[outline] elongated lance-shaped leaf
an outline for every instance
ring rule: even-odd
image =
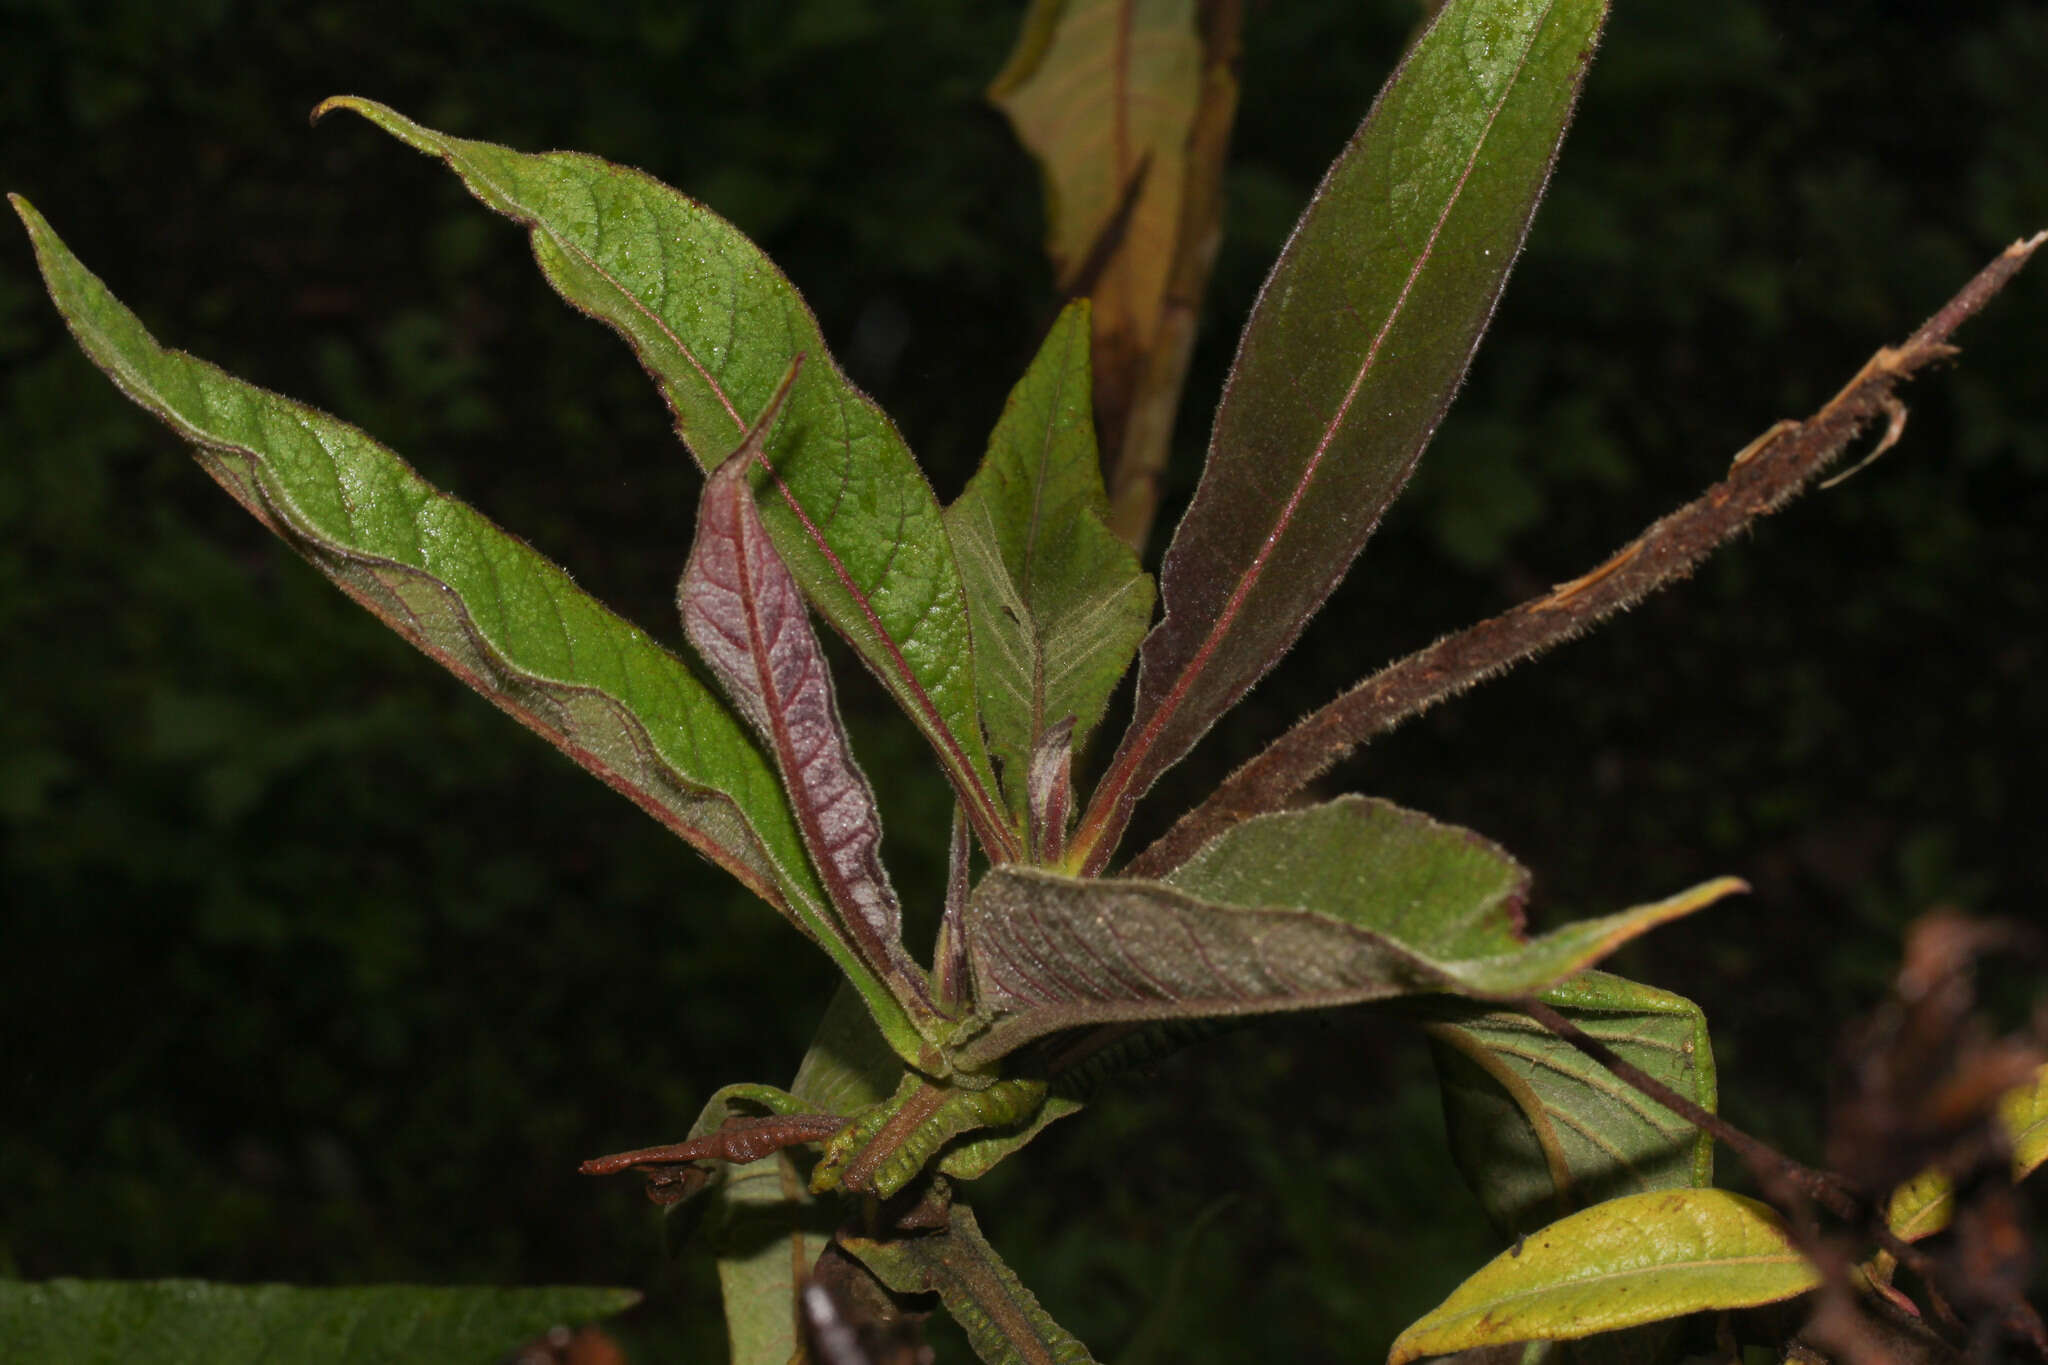
[[[957,1201],[951,1206],[947,1228],[936,1233],[883,1240],[840,1234],[840,1245],[862,1262],[888,1288],[898,1294],[935,1293],[961,1327],[984,1365],[1094,1365],[1086,1346],[1054,1322],[982,1234],[971,1210]]]
[[[1205,473],[1161,568],[1165,616],[1144,644],[1134,719],[1079,834],[1092,870],[1106,864],[1134,801],[1275,663],[1342,577],[1439,424],[1496,303],[1549,174],[1607,7],[1604,0],[1449,0],[1383,89],[1360,130],[1329,171],[1266,283],[1244,332],[1217,416]]]
[[[908,1059],[921,1052],[920,1034],[880,980],[840,940],[774,769],[733,714],[679,659],[575,586],[567,573],[466,505],[433,488],[401,459],[354,427],[158,344],[129,310],[77,261],[36,211],[17,195],[12,202],[29,230],[50,293],[85,353],[132,399],[194,445],[200,464],[238,501],[346,591],[432,658],[728,869],[820,943],[857,984],[890,1044]]]
[[[444,160],[481,202],[528,228],[535,257],[546,278],[569,303],[619,331],[658,384],[684,441],[707,471],[730,452],[799,353],[811,355],[770,451],[782,495],[762,512],[782,556],[824,617],[848,639],[935,747],[986,844],[1011,853],[1012,837],[1000,815],[978,723],[971,631],[958,571],[935,497],[892,422],[830,361],[816,320],[790,282],[754,244],[709,209],[644,174],[577,153],[527,154],[426,129],[373,100],[337,96],[315,110],[351,109],[415,149]]]
[[[1046,732],[1070,716],[1075,719],[1074,744],[1083,743],[1127,668],[1150,619],[1154,588],[1131,552],[1102,523],[1106,505],[1097,453],[1089,373],[1089,305],[1084,299],[1063,310],[1031,366],[1010,396],[981,467],[945,517],[960,559],[974,625],[983,719],[1013,813],[1021,821],[1027,805],[1027,774]]]
[[[261,1361],[271,1365],[467,1365],[510,1358],[522,1345],[558,1326],[579,1324],[630,1309],[642,1296],[629,1289],[370,1286],[335,1288],[226,1284],[189,1280],[95,1282],[61,1278],[44,1282],[0,1282],[0,1337],[11,1361],[93,1365],[201,1365]]]
[[[1618,1078],[1525,1014],[1438,996],[1405,1007],[1424,1023],[1436,1058],[1452,1155],[1495,1226],[1507,1237],[1523,1235],[1565,1214],[1615,1196],[1657,1189],[1706,1187],[1712,1183],[1712,1139]],[[1642,1070],[1711,1112],[1716,1106],[1716,1075],[1704,1015],[1696,1004],[1675,994],[1595,970],[1579,974],[1539,997]]]
[[[1532,1340],[1570,1340],[1705,1310],[1748,1307],[1788,1299],[1818,1286],[1821,1276],[1794,1248],[1777,1213],[1762,1203],[1724,1191],[1705,1189],[1647,1192],[1606,1201],[1531,1234],[1476,1273],[1439,1305],[1395,1339],[1387,1365],[1475,1348]]]
[[[738,451],[713,471],[702,492],[696,534],[677,598],[686,633],[773,755],[811,857],[825,885],[846,943],[893,988],[904,1008],[925,1019],[933,1014],[928,982],[900,942],[901,909],[880,859],[881,824],[872,791],[855,761],[841,722],[827,662],[809,623],[804,597],[779,556],[758,514],[750,478],[775,419],[801,369],[793,367]]]
[[[1518,911],[1527,876],[1501,851],[1470,833],[1375,800],[1352,799],[1249,821],[1222,835],[1166,882],[1073,879],[1034,869],[997,868],[982,881],[964,917],[981,1032],[956,1043],[955,1063],[978,1067],[1052,1031],[1093,1024],[1238,1015],[1343,1005],[1438,991],[1495,999],[1532,995],[1586,968],[1633,937],[1743,888],[1735,879],[1719,879],[1658,903],[1572,924],[1530,941],[1521,937]]]

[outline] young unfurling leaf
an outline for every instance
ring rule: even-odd
[[[1081,300],[1063,311],[1026,374],[1011,394],[981,467],[945,516],[960,562],[974,624],[982,714],[1013,816],[1022,822],[1027,804],[1028,771],[1048,731],[1072,717],[1074,744],[1085,742],[1132,657],[1151,615],[1154,588],[1132,554],[1102,523],[1106,504],[1097,457],[1089,366],[1089,304]]]
[[[842,727],[827,663],[809,623],[804,596],[775,550],[755,507],[752,477],[764,442],[800,368],[795,365],[737,451],[714,469],[702,494],[696,536],[677,597],[686,633],[773,755],[814,865],[823,879],[841,930],[861,960],[888,982],[899,1001],[915,1015],[931,1017],[932,1005],[927,978],[900,943],[901,909],[880,860],[881,825],[871,789],[855,762]]]

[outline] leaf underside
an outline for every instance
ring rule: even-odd
[[[1275,663],[1341,578],[1435,432],[1493,309],[1550,172],[1606,10],[1605,0],[1449,0],[1389,80],[1357,134],[1331,168],[1267,281],[1241,339],[1216,420],[1204,474],[1160,571],[1165,616],[1144,643],[1134,719],[1102,785],[1104,808],[1090,813],[1096,867],[1104,862],[1133,802]]]
[[[1723,1190],[1703,1189],[1639,1193],[1598,1204],[1533,1233],[1469,1278],[1443,1302],[1395,1339],[1387,1365],[1465,1350],[1531,1340],[1570,1340],[1710,1309],[1749,1307],[1790,1298],[1818,1286],[1819,1274],[1794,1248],[1777,1213],[1764,1204]]]
[[[1080,746],[1101,715],[1149,623],[1154,590],[1131,552],[1107,530],[1102,519],[1107,507],[1096,448],[1089,378],[1089,304],[1071,304],[1058,318],[1032,365],[1010,395],[981,467],[945,516],[963,571],[975,632],[982,715],[1014,817],[1022,817],[1026,803],[1026,777],[1042,738],[1069,716],[1076,718],[1073,743]]]
[[[1036,869],[996,868],[970,899],[964,922],[981,1031],[955,1049],[961,1065],[979,1065],[1053,1031],[1096,1024],[1248,1014],[1343,1005],[1437,991],[1493,998],[1525,997],[1580,971],[1631,938],[1742,887],[1725,878],[1656,904],[1570,925],[1529,942],[1521,939],[1515,912],[1526,876],[1506,855],[1473,834],[1376,800],[1347,798],[1325,806],[1261,817],[1228,831],[1165,883],[1072,879]]]
[[[1510,1237],[1526,1234],[1565,1214],[1619,1195],[1659,1189],[1705,1187],[1712,1183],[1712,1140],[1522,1013],[1451,999],[1430,999],[1408,1007],[1429,1033],[1443,1091],[1446,1125],[1454,1159],[1498,1230]],[[1541,999],[1639,1068],[1711,1112],[1717,1103],[1715,1072],[1704,1014],[1685,998],[1602,972],[1585,972],[1542,994]]]
[[[627,1289],[376,1286],[320,1289],[278,1285],[228,1285],[188,1280],[98,1282],[62,1279],[42,1282],[0,1282],[0,1335],[10,1359],[71,1365],[213,1365],[233,1361],[262,1361],[285,1365],[470,1365],[501,1358],[558,1325],[574,1325],[617,1314],[639,1302],[640,1294]]]
[[[722,463],[708,478],[701,498],[696,533],[677,597],[686,633],[773,755],[809,851],[836,913],[843,941],[908,1003],[929,1004],[921,970],[901,947],[901,908],[880,859],[881,824],[872,791],[855,761],[840,718],[827,661],[809,623],[804,598],[770,541],[755,506],[750,467],[769,417],[744,442],[743,457]]]
[[[783,495],[762,510],[779,552],[818,610],[851,644],[928,738],[985,835],[1000,840],[990,771],[979,728],[971,633],[961,581],[936,498],[892,422],[831,361],[815,318],[789,281],[751,241],[709,209],[646,175],[579,153],[527,154],[430,130],[371,100],[338,96],[316,110],[350,109],[421,152],[443,159],[482,203],[528,228],[535,257],[548,281],[569,303],[619,332],[658,384],[684,441],[707,471],[731,451],[799,354],[809,357],[768,450]]]
[[[428,485],[407,463],[359,430],[302,404],[248,384],[195,357],[161,347],[136,318],[68,250],[32,206],[15,197],[51,294],[82,348],[127,396],[193,444],[199,463],[241,504],[388,625],[490,700],[652,814],[783,912],[859,981],[893,1045],[906,1056],[918,1056],[919,1039],[886,990],[839,941],[797,823],[773,767],[726,706],[677,657],[576,587],[566,572],[468,506]]]

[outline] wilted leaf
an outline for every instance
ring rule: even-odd
[[[1733,878],[1712,882],[1660,903],[1573,924],[1528,942],[1519,937],[1519,899],[1527,878],[1505,854],[1476,836],[1381,802],[1351,797],[1322,807],[1267,816],[1236,826],[1163,883],[1067,878],[1035,869],[996,868],[971,898],[964,923],[982,1032],[955,1048],[962,1066],[981,1065],[1049,1032],[1091,1024],[1245,1014],[1342,1005],[1435,991],[1498,998],[1529,995],[1581,970],[1634,936],[1742,888]]]
[[[1166,614],[1144,644],[1134,718],[1080,834],[1094,868],[1104,864],[1135,800],[1277,661],[1344,573],[1413,467],[1449,404],[1521,245],[1557,150],[1607,6],[1603,0],[1449,0],[1391,78],[1356,136],[1331,168],[1265,286],[1247,326],[1218,413],[1202,482],[1165,558],[1160,581]]]
[[[676,657],[576,587],[567,573],[469,507],[438,491],[366,434],[310,407],[254,387],[194,357],[165,349],[69,252],[32,206],[15,197],[52,296],[84,351],[128,396],[193,444],[202,466],[237,500],[355,598],[435,660],[731,871],[815,938],[861,986],[892,1044],[907,1057],[918,1056],[919,1036],[890,995],[838,939],[777,775],[734,716]]]
[[[1194,0],[1037,0],[1025,21],[1017,49],[988,92],[1042,167],[1048,192],[1048,250],[1062,290],[1091,294],[1106,330],[1130,333],[1134,349],[1150,344],[1173,261],[1180,223],[1188,140],[1201,86],[1203,55]]]
[[[1792,1245],[1777,1214],[1766,1205],[1723,1190],[1661,1191],[1627,1196],[1596,1205],[1531,1234],[1469,1278],[1435,1309],[1400,1334],[1390,1352],[1387,1365],[1474,1348],[1528,1340],[1570,1340],[1703,1310],[1747,1307],[1787,1299],[1818,1286],[1821,1277]]]
[[[639,1301],[640,1294],[628,1289],[375,1286],[321,1289],[276,1285],[227,1285],[188,1280],[101,1282],[62,1279],[43,1282],[0,1282],[0,1339],[10,1360],[68,1365],[206,1365],[260,1361],[280,1365],[488,1365],[556,1325],[574,1325],[622,1312]]]
[[[1426,1024],[1437,1063],[1452,1154],[1496,1227],[1509,1236],[1524,1234],[1572,1211],[1619,1195],[1666,1188],[1706,1187],[1712,1178],[1712,1140],[1522,1013],[1450,999],[1423,999],[1408,1008]],[[1711,1112],[1716,1104],[1715,1069],[1703,1012],[1684,997],[1604,973],[1587,971],[1543,993],[1541,999],[1639,1068]]]
[[[1080,745],[1099,718],[1149,622],[1154,591],[1132,554],[1101,523],[1105,502],[1095,441],[1088,368],[1088,303],[1071,304],[1056,322],[1031,367],[1011,394],[980,469],[945,517],[961,563],[976,634],[983,719],[1014,814],[1021,820],[1026,806],[1026,777],[1043,735],[1070,715],[1076,720],[1073,742]]]
[[[762,511],[778,550],[819,610],[852,643],[934,746],[987,839],[1006,848],[979,727],[970,628],[960,580],[935,497],[893,424],[829,359],[815,318],[787,279],[753,243],[708,209],[644,174],[577,153],[526,154],[425,129],[375,101],[341,96],[315,112],[349,108],[413,147],[447,162],[480,201],[529,229],[534,254],[548,280],[569,302],[619,331],[660,386],[683,438],[707,470],[731,451],[799,353],[810,356],[769,452],[783,495]]]
[[[773,755],[815,868],[822,877],[846,944],[895,990],[899,1004],[928,1019],[933,1009],[923,972],[900,942],[901,908],[880,861],[881,826],[872,791],[853,757],[839,714],[828,665],[809,623],[804,598],[779,557],[757,513],[750,475],[795,371],[737,452],[709,475],[701,498],[696,534],[677,598],[687,634]]]
[[[840,1243],[893,1291],[900,1294],[937,1293],[985,1365],[1093,1365],[1086,1347],[1056,1324],[982,1236],[971,1210],[955,1201],[944,1231],[882,1240],[843,1236]]]

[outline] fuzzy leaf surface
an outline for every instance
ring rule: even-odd
[[[1524,1235],[1565,1214],[1619,1195],[1659,1189],[1707,1187],[1712,1179],[1712,1140],[1525,1015],[1464,1001],[1421,1000],[1408,1007],[1429,1033],[1438,1070],[1452,1155],[1496,1227],[1508,1237]],[[1711,1112],[1717,1104],[1716,1075],[1704,1015],[1695,1003],[1668,992],[1598,971],[1579,974],[1539,997],[1633,1064]]]
[[[936,499],[893,423],[829,359],[817,321],[791,283],[755,245],[711,210],[644,174],[577,153],[527,154],[426,129],[375,101],[340,96],[315,111],[348,108],[423,153],[443,159],[482,203],[528,228],[534,254],[546,278],[569,303],[620,332],[658,384],[684,441],[707,471],[731,451],[800,353],[809,356],[768,452],[783,494],[762,512],[780,553],[823,616],[848,639],[936,749],[980,827],[995,820],[994,787],[978,725],[971,632],[960,578]]]
[[[1094,1365],[1085,1346],[1056,1324],[983,1236],[970,1209],[956,1201],[951,1208],[947,1228],[936,1233],[879,1240],[842,1235],[841,1244],[891,1290],[900,1294],[937,1293],[948,1311],[960,1325],[984,1365]]]
[[[637,1304],[641,1294],[629,1289],[377,1286],[317,1288],[277,1285],[230,1285],[188,1280],[98,1282],[62,1279],[39,1282],[0,1282],[0,1337],[11,1359],[77,1365],[214,1365],[228,1361],[261,1361],[278,1365],[489,1365],[558,1325],[574,1325],[617,1314]]]
[[[50,292],[83,350],[127,396],[191,443],[202,466],[242,505],[401,636],[725,867],[819,942],[861,986],[891,1044],[916,1057],[918,1034],[884,987],[836,937],[825,894],[805,855],[802,836],[773,767],[725,704],[673,654],[576,587],[566,572],[468,506],[427,484],[407,463],[353,426],[159,345],[136,318],[73,256],[33,207],[16,197]]]
[[[758,514],[750,474],[765,427],[757,426],[744,444],[745,458],[727,459],[708,477],[701,497],[696,535],[677,597],[686,633],[774,757],[815,867],[824,882],[846,943],[914,1010],[931,1006],[922,971],[900,945],[901,908],[880,859],[881,822],[871,788],[855,761],[841,722],[827,662],[809,621],[804,597],[780,558]]]
[[[1106,507],[1095,438],[1089,374],[1089,304],[1080,300],[1062,312],[1033,363],[1010,395],[979,470],[945,516],[958,554],[974,624],[983,721],[1002,773],[1012,812],[1021,818],[1026,802],[1026,778],[1042,737],[1069,715],[1076,718],[1074,741],[1078,746],[1097,722],[1149,624],[1154,589],[1131,552],[1102,523]]]
[[[1359,131],[1328,172],[1269,277],[1245,329],[1217,415],[1204,474],[1160,571],[1165,616],[1144,643],[1134,720],[1108,773],[1086,835],[1101,866],[1134,801],[1275,663],[1342,577],[1440,423],[1494,307],[1550,172],[1604,16],[1606,0],[1448,0],[1384,87]]]
[[[961,1065],[981,1065],[1049,1032],[1095,1024],[1251,1014],[1352,1004],[1437,991],[1489,998],[1526,997],[1584,969],[1631,938],[1742,888],[1730,878],[1712,882],[1658,903],[1569,925],[1531,941],[1520,936],[1519,908],[1527,876],[1506,854],[1477,836],[1380,801],[1350,797],[1327,805],[1248,820],[1214,840],[1167,882],[1073,879],[1036,869],[996,868],[970,899],[964,922],[982,1032],[955,1049]]]
[[[1387,1365],[1471,1349],[1532,1340],[1570,1340],[1710,1309],[1749,1307],[1790,1298],[1818,1286],[1820,1275],[1794,1248],[1777,1213],[1764,1204],[1719,1189],[1660,1191],[1626,1196],[1595,1205],[1530,1235],[1465,1281],[1446,1300],[1395,1339]]]

